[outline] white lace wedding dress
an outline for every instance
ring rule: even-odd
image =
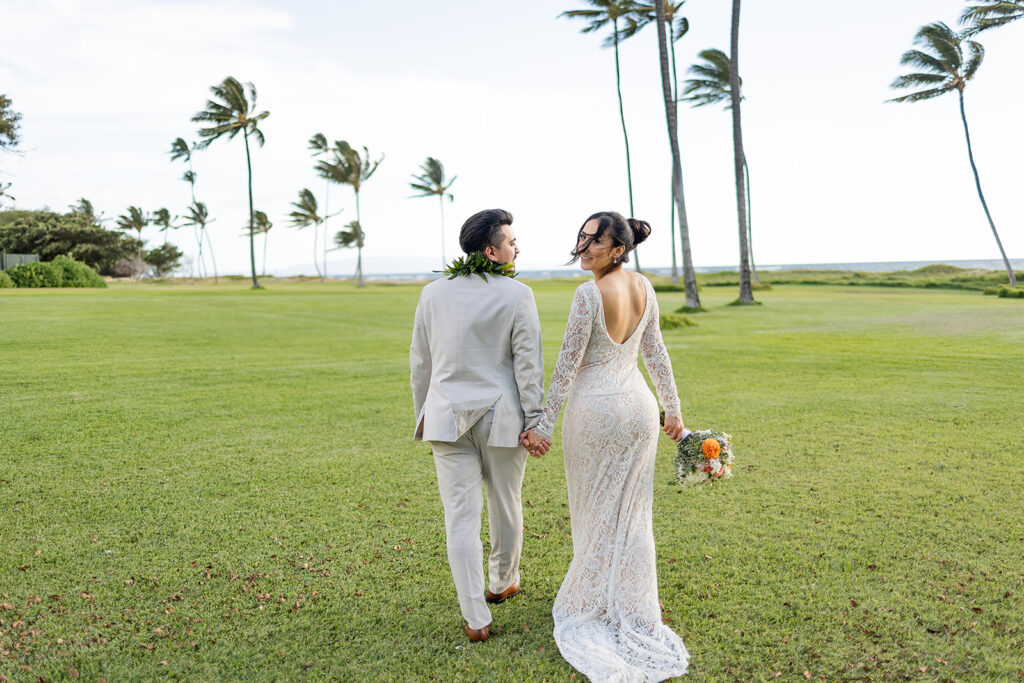
[[[680,406],[669,358],[660,333],[658,307],[654,291],[645,277],[647,304],[638,326],[623,344],[614,343],[606,329],[601,294],[592,280],[576,289],[563,343],[553,375],[543,417],[535,431],[549,439],[562,404],[567,400],[562,433],[574,556],[553,605],[554,638],[562,655],[572,666],[594,681],[659,681],[686,673],[689,655],[680,637],[662,623],[658,595],[652,519],[653,475],[659,429],[658,406],[637,366],[638,348],[668,416],[680,416]]]

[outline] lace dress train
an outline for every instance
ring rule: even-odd
[[[562,432],[574,556],[553,605],[554,637],[562,656],[575,668],[595,681],[658,681],[685,674],[690,657],[680,637],[661,622],[652,521],[653,475],[659,428],[657,404],[636,364],[639,349],[668,416],[681,414],[670,362],[660,334],[658,309],[653,287],[644,279],[648,299],[643,317],[630,338],[617,345],[606,332],[600,292],[592,281],[577,288],[561,352],[554,371],[545,413],[536,431],[549,437],[561,406],[566,403]]]

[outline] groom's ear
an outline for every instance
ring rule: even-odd
[[[495,246],[489,245],[485,247],[483,253],[489,260],[494,261],[495,259]]]

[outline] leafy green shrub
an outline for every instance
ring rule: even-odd
[[[983,295],[998,295],[1001,287],[986,287],[983,291]]]
[[[698,325],[688,317],[675,313],[666,313],[660,315],[660,329],[665,330],[678,329],[686,327],[693,327]]]
[[[63,287],[92,287],[103,288],[107,286],[102,277],[92,268],[85,264],[64,255],[58,255],[51,263],[51,267],[63,271]]]
[[[654,291],[658,293],[667,292],[684,292],[685,288],[681,285],[669,284],[651,284]]]
[[[1019,298],[1024,299],[1024,289],[1012,289],[1005,286],[999,287],[998,298]]]
[[[4,271],[0,271],[0,288],[12,288],[15,286],[10,277]]]
[[[767,283],[752,283],[751,287],[753,291],[768,291],[772,290],[771,284]]]
[[[34,262],[20,264],[8,269],[6,272],[16,287],[23,288],[36,288],[59,287],[63,286],[64,273],[62,268],[55,266],[50,262]]]

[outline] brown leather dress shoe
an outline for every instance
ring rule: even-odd
[[[504,601],[517,595],[520,589],[520,584],[517,582],[499,594],[493,594],[490,590],[486,591],[485,597],[486,603],[499,604],[504,603]]]
[[[464,628],[466,634],[471,642],[479,642],[486,641],[490,635],[490,624],[487,625],[480,629],[472,629],[467,623]]]

